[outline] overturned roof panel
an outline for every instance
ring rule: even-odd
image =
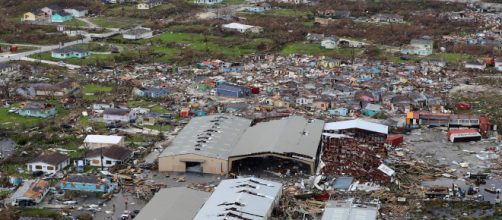
[[[251,120],[226,114],[217,114],[213,115],[193,118],[176,137],[171,144],[159,157],[163,157],[186,154],[195,154],[220,159],[228,159],[230,153],[244,132],[251,125]]]
[[[264,152],[279,153],[292,153],[302,155],[306,157],[301,159],[313,160],[315,159],[322,132],[324,124],[324,121],[315,119],[313,120],[306,119],[301,116],[289,116],[291,117],[256,124],[256,125],[247,129],[231,154],[231,156],[238,156]]]
[[[379,133],[388,134],[388,126],[376,123],[366,121],[358,119],[354,119],[356,120],[350,120],[334,122],[326,123],[324,127],[324,130],[340,130],[353,129],[355,128],[370,131]]]

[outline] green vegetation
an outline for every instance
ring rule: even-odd
[[[90,19],[91,22],[101,27],[106,28],[125,28],[132,27],[143,24],[143,21],[139,19],[127,17],[95,17]]]
[[[79,58],[75,58],[59,59],[51,57],[51,53],[49,52],[43,52],[45,53],[40,53],[32,55],[30,57],[35,59],[48,60],[57,62],[61,61],[68,64],[81,65],[110,65],[115,63],[114,56],[116,55],[112,54],[93,54],[91,53],[90,57],[83,59]]]
[[[307,17],[309,13],[310,12],[297,10],[291,9],[275,9],[277,10],[272,10],[267,13],[280,16],[300,17]]]
[[[27,117],[21,116],[15,113],[9,113],[9,108],[0,108],[0,127],[8,129],[18,128],[19,127],[27,128],[34,127],[39,123],[43,122],[43,121],[47,119],[32,117]]]
[[[76,19],[71,19],[73,20],[65,21],[63,24],[68,27],[84,27],[88,25],[84,22],[80,20]]]
[[[245,3],[245,0],[224,0],[223,3],[226,4],[240,4]]]
[[[147,126],[143,126],[146,128],[156,130],[163,132],[167,131],[171,129],[171,126],[169,125],[145,125]]]
[[[203,54],[209,54],[214,55],[217,57],[237,57],[255,52],[260,48],[267,47],[273,43],[271,40],[263,38],[249,39],[246,40],[245,37],[234,36],[224,37],[219,36],[190,33],[171,33],[167,32],[150,40],[143,40],[144,43],[148,42],[152,42],[154,52],[161,54],[161,60],[166,62],[173,59],[176,56],[180,56],[187,52],[187,49]]]
[[[113,88],[110,86],[106,86],[94,84],[86,84],[85,86],[84,84],[83,91],[84,93],[88,93],[105,92],[111,92]]]
[[[77,46],[77,47],[82,49],[94,52],[110,52],[111,48],[111,46],[105,43],[97,43],[91,42],[93,43],[81,44]]]
[[[338,58],[349,58],[358,56],[362,51],[362,49],[356,48],[349,48],[327,49],[321,48],[320,44],[311,43],[303,42],[295,42],[287,45],[280,53],[281,55],[298,54],[305,54],[318,56],[321,55],[328,56],[332,56]]]

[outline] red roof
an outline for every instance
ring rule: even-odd
[[[460,129],[458,130],[449,130],[448,133],[448,137],[449,137],[454,134],[462,134],[475,133],[479,133],[479,131],[475,129]]]

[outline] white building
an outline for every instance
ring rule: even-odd
[[[230,23],[228,24],[222,25],[222,28],[225,30],[232,31],[236,31],[242,33],[250,32],[254,33],[258,33],[263,31],[263,29],[262,27],[249,25],[238,23]]]
[[[124,147],[116,146],[110,146],[112,147],[98,148],[86,153],[85,161],[87,165],[98,167],[102,166],[107,168],[115,165],[122,164],[131,157],[132,151]]]
[[[498,71],[502,71],[502,59],[497,58],[494,62],[495,62],[494,65],[495,69]]]
[[[195,220],[219,219],[223,216],[238,216],[244,219],[256,220],[269,219],[273,209],[279,202],[282,192],[282,184],[280,183],[252,177],[248,178],[230,179],[221,181],[213,193],[198,212],[194,219]]]
[[[150,28],[146,28],[140,27],[139,28],[135,28],[127,31],[123,33],[123,38],[125,39],[132,40],[145,39],[152,38],[153,36],[153,32]]]
[[[88,9],[84,7],[74,7],[76,8],[72,8],[64,9],[64,11],[70,14],[74,17],[85,17],[88,13]]]
[[[65,155],[58,153],[52,153],[50,154],[43,154],[32,160],[27,164],[27,168],[29,172],[43,171],[43,172],[48,174],[52,174],[64,169],[64,168],[70,164],[70,158],[66,155]]]
[[[202,4],[209,5],[218,4],[223,2],[223,0],[194,0],[194,3],[197,4]]]
[[[84,146],[88,149],[93,149],[106,147],[115,146],[124,146],[124,142],[125,138],[124,136],[118,136],[98,135],[89,135],[85,138],[84,142]]]
[[[137,8],[137,9],[142,10],[147,10],[160,5],[162,4],[162,1],[160,0],[143,0],[142,2],[138,3]]]
[[[103,113],[103,120],[110,122],[115,122],[117,121],[122,122],[126,122],[128,123],[136,119],[136,115],[135,111],[133,111],[126,109],[115,109],[109,108],[111,109],[105,109]]]
[[[325,38],[325,39],[321,41],[321,47],[327,49],[336,49],[337,47],[337,40],[334,38],[328,37],[330,38]]]

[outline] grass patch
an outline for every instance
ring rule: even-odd
[[[105,28],[127,28],[132,27],[143,24],[143,20],[129,17],[95,17],[90,19],[90,21],[98,26]]]
[[[58,61],[63,61],[64,63],[78,65],[109,65],[114,64],[114,56],[116,55],[110,54],[91,54],[90,57],[83,59],[79,58],[75,58],[59,59],[51,57],[51,52],[43,52],[45,53],[40,53],[32,55],[30,57],[35,59],[39,59],[53,61],[60,62]]]
[[[7,129],[22,128],[29,128],[34,127],[38,124],[45,121],[47,119],[32,117],[27,117],[21,116],[15,113],[9,113],[9,108],[0,108],[0,127]]]
[[[67,21],[63,22],[64,25],[70,27],[84,27],[88,25],[84,22],[80,20],[76,19],[74,19]]]
[[[363,50],[358,48],[349,48],[327,49],[321,48],[320,44],[311,43],[303,42],[296,42],[289,44],[284,48],[279,53],[286,56],[292,54],[305,54],[317,56],[323,55],[326,56],[330,56],[338,58],[351,58],[352,55],[357,56]]]
[[[292,9],[276,9],[268,12],[268,14],[270,14],[280,16],[298,17],[307,17],[309,13],[310,12],[304,11],[303,11]]]
[[[171,126],[169,125],[144,125],[146,126],[142,126],[149,129],[157,130],[163,132],[167,131],[171,129]]]
[[[111,92],[113,88],[114,87],[108,86],[106,86],[94,84],[87,84],[83,86],[83,92],[86,93],[106,92]]]
[[[245,0],[224,0],[223,3],[226,4],[241,4],[245,3]]]

